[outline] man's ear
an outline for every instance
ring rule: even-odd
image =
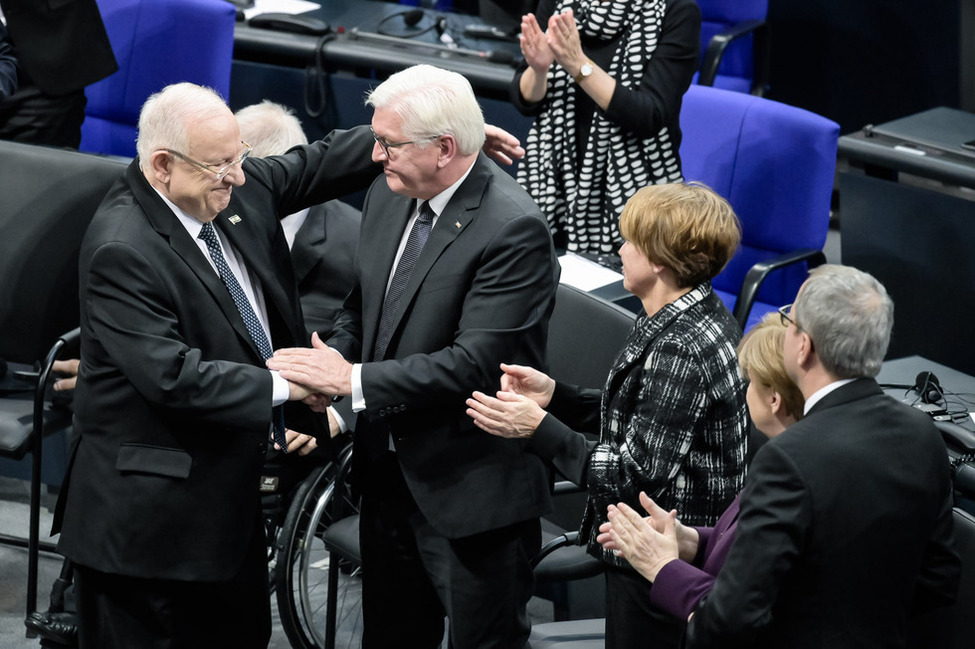
[[[154,179],[162,183],[167,183],[172,173],[172,168],[175,163],[174,158],[167,152],[163,150],[157,150],[150,155],[148,162],[148,174]]]
[[[437,144],[438,150],[438,165],[441,169],[446,166],[457,156],[458,152],[457,142],[452,134],[446,134],[439,137]]]
[[[811,362],[814,352],[813,342],[810,336],[804,331],[798,331],[799,343],[797,352],[798,356],[798,367],[807,368]]]

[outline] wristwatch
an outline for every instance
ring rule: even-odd
[[[578,75],[574,76],[574,80],[577,84],[582,82],[586,78],[592,75],[594,70],[593,65],[591,61],[587,60],[581,67]]]

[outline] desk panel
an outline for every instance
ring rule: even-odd
[[[483,23],[478,17],[427,11],[415,30],[410,30],[397,15],[405,12],[404,6],[372,0],[328,0],[320,9],[306,14],[326,21],[332,26],[333,36],[327,38],[251,27],[239,21],[235,29],[234,60],[273,64],[278,66],[304,68],[320,50],[324,68],[331,70],[390,73],[416,64],[425,63],[456,71],[468,78],[478,95],[503,100],[507,99],[509,86],[514,74],[514,61],[521,57],[517,43],[492,40],[465,38],[462,33],[466,25]],[[378,33],[406,34],[423,30],[439,18],[445,21],[446,31],[458,46],[452,50],[437,41],[436,29],[410,38],[396,38]]]

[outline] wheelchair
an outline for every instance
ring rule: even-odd
[[[362,628],[361,597],[361,567],[350,562],[331,563],[322,536],[332,523],[343,517],[359,512],[352,498],[347,478],[352,451],[351,441],[343,440],[336,458],[306,469],[298,475],[276,475],[273,463],[266,466],[266,474],[262,479],[262,502],[267,533],[270,588],[276,603],[281,624],[294,649],[318,649],[358,646]],[[331,565],[336,565],[337,588],[333,612],[335,623],[326,625],[326,617],[329,613],[328,588]],[[334,637],[326,637],[326,629],[337,629]]]

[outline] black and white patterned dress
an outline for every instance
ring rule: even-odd
[[[538,104],[526,104],[518,88],[523,67],[512,84],[512,100],[523,113],[537,115],[526,142],[526,155],[519,165],[518,179],[545,213],[558,246],[574,251],[613,252],[618,245],[618,217],[627,199],[645,185],[681,181],[679,112],[681,100],[697,67],[700,35],[700,12],[692,0],[543,0],[536,15],[544,31],[550,14],[573,9],[586,55],[615,79],[618,86],[606,111],[601,111],[560,65],[554,63],[549,70],[546,96]]]

